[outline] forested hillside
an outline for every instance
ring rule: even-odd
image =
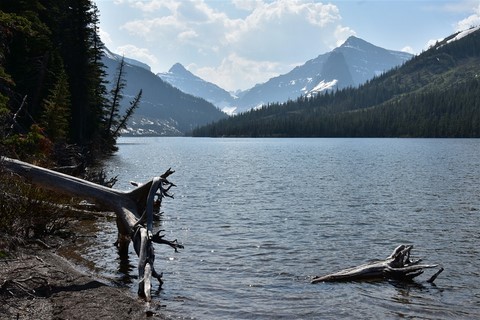
[[[141,105],[135,112],[128,124],[127,128],[123,132],[124,135],[145,135],[164,136],[183,135],[198,126],[210,123],[226,117],[226,115],[210,103],[205,100],[183,92],[164,81],[149,70],[144,67],[126,61],[125,66],[125,85],[124,92],[125,96],[133,96],[140,90],[142,90],[142,100]],[[123,58],[107,52],[102,61],[106,67],[107,79],[113,79],[119,62]],[[128,101],[124,102],[121,111],[129,107]]]
[[[472,29],[468,35],[460,38],[453,35],[399,67],[373,79],[358,88],[348,88],[335,92],[322,94],[309,98],[304,97],[281,104],[271,104],[261,109],[249,112],[193,130],[193,136],[237,136],[260,137],[480,137],[480,30]]]
[[[54,160],[65,159],[65,153],[78,154],[91,157],[114,149],[115,139],[113,132],[119,132],[115,126],[120,124],[121,116],[115,108],[119,105],[112,101],[104,82],[104,67],[101,62],[103,47],[98,34],[99,12],[91,0],[1,0],[0,6],[0,140],[3,152],[19,158]],[[75,152],[71,152],[74,145]]]

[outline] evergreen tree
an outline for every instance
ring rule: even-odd
[[[104,109],[107,104],[107,91],[105,87],[105,78],[106,72],[102,62],[104,46],[99,37],[99,12],[92,0],[1,0],[0,5],[0,118],[3,127],[11,128],[12,120],[16,123],[10,135],[27,134],[36,124],[34,135],[46,134],[54,140],[63,140],[80,146],[89,154],[94,155],[115,144],[115,139],[105,139],[105,118]],[[111,133],[119,132],[118,125],[123,118],[117,115],[112,118]]]
[[[50,95],[44,102],[44,107],[41,124],[49,138],[54,142],[65,142],[68,135],[70,112],[70,99],[68,81],[65,72],[61,72],[59,76],[56,85],[51,91]]]
[[[116,151],[115,142],[120,135],[122,129],[125,129],[128,121],[138,107],[139,106],[142,94],[142,90],[140,90],[122,117],[120,114],[121,101],[123,100],[123,91],[126,85],[125,78],[125,62],[123,56],[117,69],[112,88],[110,92],[108,103],[105,107],[104,114],[104,140],[111,151]]]
[[[110,92],[110,104],[107,106],[106,111],[105,127],[106,135],[110,136],[113,129],[115,127],[118,125],[119,112],[120,108],[120,103],[123,98],[123,91],[126,85],[124,76],[125,62],[123,56],[117,69],[117,71],[114,80],[115,81]]]

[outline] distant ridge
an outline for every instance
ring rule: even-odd
[[[136,60],[125,58],[125,76],[126,86],[124,90],[124,98],[122,102],[123,112],[129,104],[133,97],[142,89],[143,93],[140,105],[128,125],[127,130],[122,134],[129,135],[174,136],[183,135],[196,127],[227,117],[213,105],[205,100],[185,93],[165,82],[150,71],[150,66]],[[107,73],[106,80],[112,82],[122,57],[113,53],[107,49],[103,58]]]
[[[157,76],[166,82],[186,93],[190,94],[194,96],[203,98],[221,109],[228,108],[234,103],[235,97],[225,90],[214,84],[206,81],[188,71],[182,64],[176,63],[165,73],[158,73]]]
[[[160,78],[186,93],[203,98],[226,112],[240,113],[273,102],[284,102],[288,100],[293,100],[301,96],[307,96],[328,90],[337,89],[353,86],[357,86],[378,75],[402,64],[413,56],[408,53],[384,49],[373,45],[359,38],[351,36],[347,39],[344,44],[328,53],[322,54],[285,74],[272,78],[264,83],[258,84],[248,90],[242,91],[234,95],[214,84],[206,81],[191,73],[178,63],[171,67],[168,72],[157,74]]]
[[[404,63],[413,56],[408,53],[383,49],[359,38],[351,36],[340,46],[329,52],[308,61],[304,64],[295,68],[290,72],[271,79],[244,92],[241,98],[237,103],[239,113],[270,102],[285,102],[305,95],[308,96],[325,90],[340,89],[352,86],[359,86],[368,80]]]
[[[412,58],[396,68],[381,74],[357,87],[347,87],[337,91],[309,97],[305,96],[285,103],[277,103],[199,128],[193,132],[193,136],[207,136],[276,137],[471,137],[480,138],[480,28],[476,27],[449,36],[421,54]],[[348,60],[349,51],[342,51],[340,56],[333,58],[340,66],[344,60]],[[350,39],[343,48],[358,48],[358,40]],[[355,64],[359,70],[364,70],[361,64]],[[354,83],[357,79],[352,75]]]

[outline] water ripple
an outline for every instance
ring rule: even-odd
[[[480,290],[478,261],[480,238],[480,195],[478,182],[480,178],[480,140],[402,139],[201,139],[179,138],[121,138],[120,151],[112,160],[110,174],[124,180],[148,180],[152,172],[147,161],[137,161],[139,150],[146,158],[157,159],[155,166],[161,171],[171,166],[176,172],[172,179],[177,185],[175,200],[165,201],[163,226],[172,238],[178,238],[186,247],[180,254],[174,254],[168,249],[158,249],[156,265],[164,272],[165,286],[155,297],[165,302],[167,314],[177,319],[381,319],[411,318],[420,319],[465,319],[480,318]],[[425,263],[441,263],[445,269],[433,285],[426,283],[428,270],[413,283],[371,282],[309,285],[310,278],[376,259],[383,259],[400,243],[415,244],[414,257],[426,259]],[[134,253],[123,272],[111,267],[117,256],[111,248],[100,247],[90,252],[98,268],[114,279],[136,274]],[[112,223],[110,238],[115,236],[115,227]]]

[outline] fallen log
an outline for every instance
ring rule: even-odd
[[[358,266],[341,270],[337,272],[318,277],[314,277],[311,281],[312,284],[323,282],[331,282],[354,281],[366,280],[385,279],[390,279],[406,281],[410,281],[424,272],[424,269],[431,268],[435,268],[439,265],[420,264],[421,259],[410,261],[410,252],[413,247],[412,245],[400,245],[393,251],[391,255],[384,260],[376,261]],[[433,282],[436,278],[443,270],[441,267],[438,272],[427,281]]]
[[[71,176],[10,158],[2,157],[1,161],[4,168],[25,178],[31,183],[52,191],[84,198],[115,212],[117,218],[118,238],[115,244],[119,247],[119,252],[128,254],[128,247],[131,241],[139,258],[138,264],[139,282],[138,294],[147,301],[151,300],[150,288],[151,284],[151,276],[155,276],[162,285],[161,275],[156,272],[153,264],[155,259],[153,243],[161,243],[169,245],[176,250],[184,247],[175,240],[171,241],[165,240],[160,234],[161,230],[153,234],[153,218],[154,212],[159,211],[162,199],[166,197],[174,197],[167,192],[175,185],[166,179],[175,172],[169,169],[162,175],[144,184],[140,184],[134,189],[130,191],[122,191],[113,189]]]

